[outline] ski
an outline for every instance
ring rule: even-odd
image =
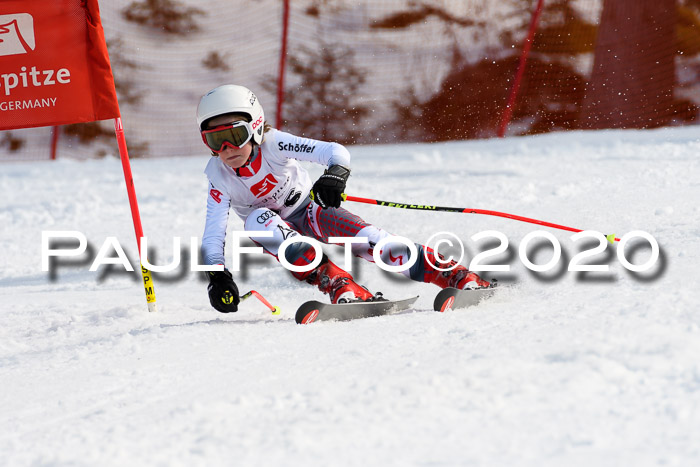
[[[355,319],[379,316],[391,314],[408,309],[418,298],[418,296],[400,300],[384,300],[368,302],[355,302],[336,304],[325,303],[317,301],[311,301],[303,303],[296,312],[295,318],[296,324],[309,324],[316,321],[346,321]]]
[[[454,288],[445,288],[439,292],[434,301],[434,310],[443,312],[455,309],[465,308],[479,304],[481,301],[490,297],[495,293],[496,287],[492,286],[487,288],[462,290]]]

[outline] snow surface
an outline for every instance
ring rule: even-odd
[[[135,241],[120,163],[117,159],[2,164],[0,174],[0,465],[536,465],[700,465],[700,323],[697,272],[700,253],[700,128],[690,127],[649,131],[569,132],[542,136],[439,144],[351,147],[355,166],[347,193],[408,202],[498,210],[620,236],[632,230],[648,231],[662,247],[658,267],[647,273],[632,275],[619,264],[613,246],[591,260],[610,265],[610,273],[530,273],[517,257],[518,242],[538,226],[488,216],[419,212],[347,203],[354,212],[388,230],[421,242],[440,229],[460,235],[472,256],[486,247],[469,239],[476,232],[498,229],[510,239],[511,251],[494,259],[512,266],[511,273],[485,273],[500,278],[505,285],[497,296],[476,308],[442,314],[430,311],[436,287],[398,279],[359,259],[354,265],[358,281],[395,298],[420,293],[415,312],[343,323],[294,324],[294,312],[302,302],[322,296],[310,286],[298,283],[270,257],[253,258],[237,279],[242,292],[254,288],[283,309],[277,317],[253,300],[243,302],[238,313],[225,315],[210,309],[202,277],[185,269],[155,277],[159,313],[148,313],[138,276],[107,269],[89,272],[91,257],[54,269],[55,279],[41,269],[41,231],[76,230],[86,234],[94,255],[108,236],[116,236],[136,265]],[[144,230],[163,265],[172,257],[173,237],[202,237],[207,183],[202,171],[208,157],[204,151],[194,158],[132,160]],[[562,266],[577,252],[568,232],[548,229],[563,244]],[[642,241],[625,249],[636,265],[649,258],[650,249]],[[552,256],[550,247],[531,250],[532,260],[542,265]],[[327,253],[340,262],[343,251],[333,246]],[[231,219],[230,229],[242,230],[242,222]],[[313,178],[323,169],[309,165]]]

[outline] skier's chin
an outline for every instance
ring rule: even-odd
[[[247,157],[244,155],[233,155],[229,156],[225,156],[223,159],[226,164],[233,168],[239,168],[243,166],[247,161]]]

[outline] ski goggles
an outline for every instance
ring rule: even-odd
[[[250,123],[243,121],[238,121],[231,124],[219,126],[212,129],[201,131],[202,138],[207,147],[216,153],[224,152],[226,145],[236,148],[240,148],[250,141],[253,135],[253,131]]]

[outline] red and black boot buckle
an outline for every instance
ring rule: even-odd
[[[365,288],[354,282],[352,276],[347,272],[343,270],[329,260],[324,255],[324,262],[313,271],[306,280],[313,285],[317,285],[322,292],[329,295],[333,304],[340,303],[345,303],[353,301],[371,301],[375,300],[375,296]]]

